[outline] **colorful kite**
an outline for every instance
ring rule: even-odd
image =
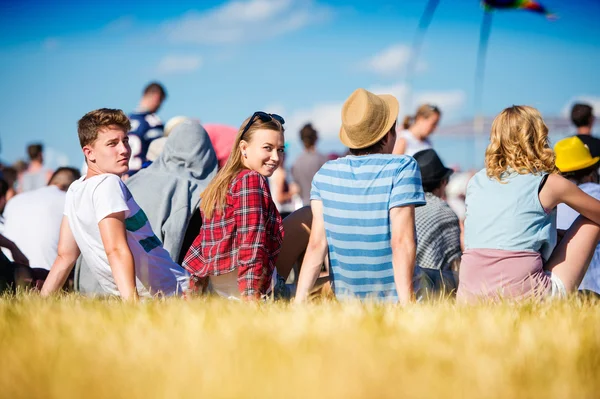
[[[550,12],[542,5],[536,1],[532,0],[483,0],[482,3],[483,6],[486,11],[491,11],[495,9],[521,9],[530,11],[542,14],[549,18],[556,18],[556,16]]]

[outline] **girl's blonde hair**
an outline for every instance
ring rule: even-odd
[[[245,169],[242,158],[242,154],[239,143],[243,140],[249,143],[252,141],[254,132],[260,129],[272,130],[283,133],[284,129],[282,125],[274,119],[264,123],[259,117],[255,117],[254,121],[247,131],[243,133],[244,129],[252,117],[248,117],[242,124],[238,132],[231,152],[225,164],[208,186],[201,194],[201,201],[200,208],[206,218],[212,218],[215,211],[221,212],[225,209],[227,193],[233,180],[241,170]]]
[[[435,114],[441,117],[441,112],[437,106],[428,104],[422,104],[417,110],[414,116],[409,115],[404,118],[403,123],[403,129],[409,129],[413,125],[418,118],[424,118],[426,119]]]
[[[491,128],[490,143],[486,149],[485,164],[487,175],[500,181],[503,174],[510,168],[520,174],[556,173],[558,171],[555,165],[555,155],[548,142],[548,129],[543,120],[541,115],[537,109],[527,106],[513,106],[503,110],[494,120]]]

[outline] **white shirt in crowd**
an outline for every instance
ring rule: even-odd
[[[52,185],[25,192],[15,196],[7,204],[4,211],[5,224],[4,231],[4,236],[13,241],[29,260],[31,268],[41,268],[49,270],[57,256],[57,251],[61,221],[62,220],[66,194],[56,186]],[[11,253],[4,249],[5,256],[12,260]]]
[[[579,287],[580,290],[589,290],[600,294],[600,245],[598,245],[582,282]],[[563,230],[567,230],[580,214],[578,213],[567,205],[562,203],[557,206],[557,228]],[[585,183],[578,186],[580,189],[589,195],[599,200],[600,200],[600,185],[595,183]]]
[[[139,295],[147,297],[160,293],[167,296],[181,294],[187,289],[189,278],[187,272],[180,266],[172,261],[169,255],[153,232],[144,211],[140,208],[125,185],[118,176],[111,174],[102,174],[87,179],[83,177],[72,184],[67,193],[64,212],[74,237],[85,261],[103,289],[110,294],[119,295],[103,244],[99,228],[99,222],[111,214],[124,211],[128,244],[135,262],[136,284]]]

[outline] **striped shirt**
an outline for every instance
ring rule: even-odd
[[[334,291],[338,299],[357,297],[362,299],[373,298],[389,301],[398,301],[392,264],[391,231],[389,212],[394,207],[413,205],[420,206],[425,204],[425,197],[422,189],[420,171],[417,163],[412,157],[386,154],[374,154],[363,156],[350,156],[327,162],[314,177],[311,192],[311,200],[322,201],[326,233],[329,250]]]

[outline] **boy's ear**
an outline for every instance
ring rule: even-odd
[[[87,160],[91,162],[95,162],[95,155],[94,157],[93,151],[89,145],[87,145],[82,148],[84,155]]]

